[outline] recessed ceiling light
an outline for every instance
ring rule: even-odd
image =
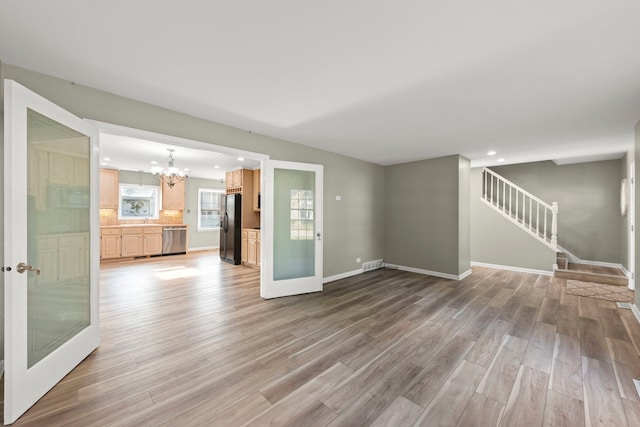
[[[506,160],[504,158],[501,158],[497,159],[497,162],[503,162]]]
[[[493,150],[491,150],[487,152],[487,156],[493,156],[497,154],[497,152]]]
[[[221,167],[219,165],[215,165],[214,167],[215,169],[219,169]]]
[[[150,161],[150,165],[151,164],[155,165],[159,163],[156,161]]]
[[[242,157],[239,157],[238,160],[239,161],[243,161],[246,160]]]
[[[105,157],[104,156],[103,161],[111,161],[111,159],[107,157]]]
[[[190,171],[190,169],[186,168],[182,169],[185,171]]]
[[[103,166],[108,166],[108,164],[103,162],[100,164]]]

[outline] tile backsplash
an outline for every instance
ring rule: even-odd
[[[100,209],[100,226],[127,224],[142,224],[146,222],[143,220],[119,220],[117,214],[117,210],[113,209]],[[183,224],[183,211],[172,211],[168,210],[166,211],[160,211],[160,218],[156,220],[146,220],[147,224]]]

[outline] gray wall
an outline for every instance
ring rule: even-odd
[[[118,179],[119,183],[132,184],[151,185],[160,186],[158,179],[153,174],[145,172],[128,171],[124,170],[120,170],[118,173]]]
[[[475,262],[529,269],[547,271],[552,271],[556,256],[555,252],[534,238],[481,201],[482,189],[482,168],[472,168],[471,173],[470,208],[471,212],[471,260]]]
[[[457,156],[439,158],[389,166],[385,167],[385,233],[385,261],[392,264],[455,275],[461,274],[469,270],[469,250],[465,248],[461,249],[469,240],[468,206],[468,190],[463,188],[468,185],[468,161]]]
[[[621,231],[624,219],[620,213],[620,184],[623,160],[609,160],[557,166],[553,161],[538,162],[495,167],[491,169],[536,196],[549,203],[556,201],[559,203],[558,226],[558,244],[584,260],[617,263],[623,263]]]
[[[462,274],[470,268],[471,255],[470,251],[471,247],[471,233],[470,210],[470,175],[471,177],[470,161],[460,155],[458,158],[458,273]]]
[[[364,261],[384,258],[383,225],[384,167],[328,152],[230,127],[115,95],[10,65],[4,64],[1,77],[15,80],[75,114],[81,117],[124,126],[270,155],[272,159],[324,164],[325,183],[324,188],[325,209],[324,222],[324,277],[351,271],[361,267],[354,259],[359,256]],[[342,201],[335,201],[335,195],[342,195]]]
[[[188,244],[189,248],[198,248],[219,247],[219,229],[214,230],[198,231],[197,227],[198,213],[198,188],[225,189],[225,184],[218,181],[191,177],[187,179],[185,189],[185,209],[183,213],[183,220],[189,227]]]

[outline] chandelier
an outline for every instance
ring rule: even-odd
[[[170,148],[166,150],[169,151],[168,162],[168,168],[162,168],[158,166],[151,168],[151,172],[159,179],[167,184],[169,188],[173,188],[176,183],[182,181],[188,177],[186,172],[175,167],[173,155],[174,149]]]

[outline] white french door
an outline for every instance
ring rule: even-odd
[[[263,233],[264,257],[262,264],[261,293],[262,298],[272,298],[321,291],[323,290],[323,223],[322,219],[323,205],[323,169],[322,165],[266,160],[264,181],[265,187],[263,194],[264,205],[262,211],[264,216]]]
[[[4,423],[11,424],[98,346],[99,336],[98,274],[99,270],[98,209],[98,132],[93,126],[13,81],[4,80],[4,141],[4,260],[2,267],[4,278],[5,350]]]

